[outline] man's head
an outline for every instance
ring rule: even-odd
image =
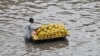
[[[34,23],[34,19],[33,18],[29,18],[29,21],[30,23]]]

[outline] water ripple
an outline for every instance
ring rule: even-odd
[[[1,0],[0,3],[0,47],[0,55],[3,56],[14,56],[12,55],[19,56],[56,56],[54,55],[59,56],[95,56],[99,55],[98,51],[100,50],[99,44],[100,44],[99,38],[100,38],[100,18],[100,4],[99,0]],[[42,25],[42,24],[55,23],[60,23],[64,24],[67,29],[68,27],[69,33],[70,31],[70,36],[66,37],[66,40],[50,42],[38,43],[38,44],[31,42],[33,43],[26,43],[24,39],[24,35],[25,29],[24,29],[27,23],[29,18],[33,17],[35,21],[34,26],[36,28]]]

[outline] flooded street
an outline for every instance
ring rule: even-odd
[[[100,1],[98,0],[0,0],[0,56],[100,56]],[[24,39],[25,29],[26,23],[27,25],[28,20],[31,16],[35,20],[34,27],[38,27],[43,24],[54,23],[60,23],[64,24],[67,29],[68,27],[70,34],[70,36],[66,37],[66,40],[60,40],[51,42],[39,43],[26,43]]]

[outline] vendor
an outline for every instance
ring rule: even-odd
[[[29,18],[29,23],[26,25],[25,30],[25,38],[27,39],[31,39],[31,34],[34,29],[33,25],[34,21],[34,19],[33,18]]]

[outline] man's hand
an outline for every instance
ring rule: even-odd
[[[34,35],[36,35],[36,32],[34,31],[31,33]]]

